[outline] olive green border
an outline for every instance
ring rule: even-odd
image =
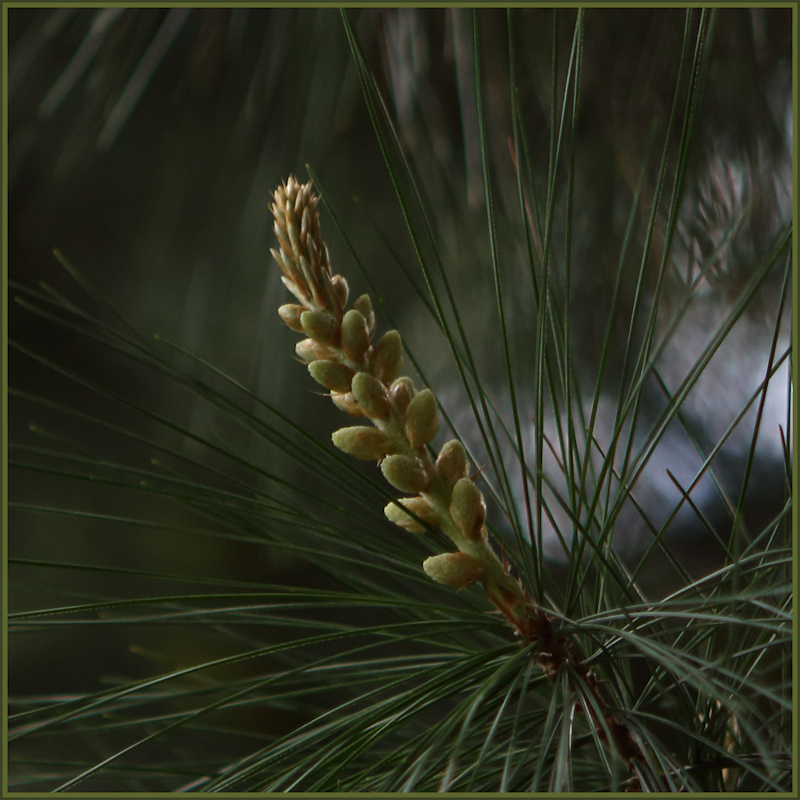
[[[8,71],[7,10],[11,8],[86,7],[138,7],[157,8],[186,6],[190,7],[281,8],[305,5],[318,8],[363,7],[466,7],[470,8],[507,7],[519,8],[538,7],[574,8],[591,5],[596,8],[709,7],[730,8],[739,6],[777,8],[792,7],[792,75],[796,80],[798,65],[798,2],[711,2],[703,4],[684,2],[609,3],[604,1],[533,3],[440,2],[367,2],[257,3],[198,0],[194,2],[137,2],[119,3],[87,1],[82,3],[70,2],[2,2],[2,203],[2,282],[0,289],[2,320],[0,366],[0,396],[1,418],[0,441],[2,460],[0,464],[0,545],[2,549],[2,659],[2,734],[3,738],[0,773],[0,798],[47,798],[49,793],[7,792],[7,750],[8,718],[7,714],[8,634],[7,615],[8,553],[7,531],[8,513],[8,418],[7,413],[8,379],[7,357],[8,347],[8,284],[7,207],[8,195],[7,172],[8,146],[7,82]],[[793,248],[793,302],[792,341],[797,344],[800,331],[797,314],[800,296],[797,249]],[[68,796],[90,798],[113,797],[172,798],[174,793],[72,793]],[[797,188],[797,129],[798,115],[796,91],[798,82],[794,79],[793,132],[793,186]],[[798,797],[798,739],[796,735],[793,742],[793,793],[775,793],[776,797]],[[482,793],[457,793],[456,797],[472,798],[495,797],[547,797],[543,794]],[[792,452],[796,453],[798,411],[800,407],[795,386],[793,393]],[[798,665],[797,622],[793,619],[793,685],[797,686]],[[290,797],[361,797],[351,793],[292,793]],[[795,554],[797,546],[798,506],[793,504],[792,512]],[[213,793],[212,797],[243,798],[252,797],[250,793]],[[407,793],[401,796],[419,798],[436,798],[436,793]],[[797,487],[800,468],[795,457],[793,463],[793,485]],[[392,793],[366,793],[371,798],[389,798],[399,796]],[[797,562],[792,573],[795,596],[799,585]],[[798,225],[798,206],[793,203],[793,229]],[[606,793],[603,797],[625,798],[623,793]],[[587,797],[577,793],[564,794],[560,797],[571,798]],[[793,700],[796,720],[798,700],[796,691]],[[715,797],[738,796],[714,792]]]

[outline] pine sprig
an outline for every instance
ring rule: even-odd
[[[480,581],[488,597],[525,644],[536,643],[535,660],[554,683],[566,669],[575,672],[593,700],[581,705],[596,727],[603,742],[612,742],[617,753],[632,770],[634,760],[644,756],[626,724],[611,712],[595,675],[574,654],[574,644],[566,637],[558,637],[545,611],[535,606],[520,580],[511,575],[507,559],[498,557],[489,541],[484,497],[472,478],[464,446],[456,439],[446,442],[434,460],[427,447],[439,430],[437,401],[430,388],[417,392],[410,377],[400,377],[403,361],[400,334],[391,329],[374,344],[376,320],[369,295],[361,295],[346,312],[349,289],[344,277],[332,273],[327,249],[322,239],[318,203],[311,182],[302,185],[292,176],[274,192],[274,230],[281,249],[270,251],[283,274],[282,281],[300,303],[280,306],[279,315],[292,330],[307,335],[295,348],[314,379],[328,390],[335,405],[352,416],[368,418],[374,426],[352,426],[337,430],[331,438],[338,449],[361,460],[376,460],[386,480],[396,489],[411,496],[385,506],[386,518],[411,533],[422,533],[429,527],[439,527],[459,549],[453,552],[430,556],[423,563],[423,569],[433,580],[460,590]]]

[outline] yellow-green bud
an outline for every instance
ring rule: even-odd
[[[304,306],[297,304],[286,304],[279,307],[278,312],[285,324],[293,330],[299,333],[304,333],[300,317],[302,313],[306,310]]]
[[[440,524],[439,518],[435,511],[424,498],[419,497],[401,498],[398,502],[430,526],[434,527]],[[395,524],[412,533],[423,533],[426,529],[423,525],[407,513],[395,503],[388,503],[384,510],[386,517]]]
[[[295,297],[300,303],[305,304],[311,299],[311,294],[302,277],[299,273],[292,260],[291,253],[291,247],[281,236],[280,229],[275,222],[275,230],[281,243],[281,250],[270,249],[272,255],[282,272],[281,280],[284,285]],[[288,255],[286,250],[283,248],[288,248]]]
[[[358,372],[352,380],[352,393],[365,415],[373,419],[381,419],[387,417],[390,409],[386,388],[382,383],[370,374],[365,372]]]
[[[375,377],[385,383],[389,383],[399,376],[403,364],[402,345],[399,333],[393,329],[385,333],[375,348],[370,359],[370,370]]]
[[[363,426],[354,426],[340,429],[332,434],[333,444],[339,449],[352,456],[361,460],[378,460],[387,454],[391,448],[390,442],[386,434],[376,428]]]
[[[285,287],[289,290],[300,303],[304,304],[309,302],[312,298],[310,291],[301,278],[296,276],[291,279],[286,277],[286,275],[281,275],[280,278]]]
[[[346,279],[340,275],[334,275],[331,281],[334,292],[342,308],[346,305],[349,292],[349,288]]]
[[[436,399],[429,388],[421,391],[411,400],[404,417],[404,430],[412,448],[417,449],[423,446],[432,440],[438,431],[439,421]]]
[[[381,462],[381,469],[387,481],[400,491],[411,494],[415,494],[424,491],[428,485],[428,475],[421,461],[413,457],[402,455],[390,455]]]
[[[415,393],[415,389],[412,380],[407,377],[400,377],[393,382],[390,388],[390,396],[398,412],[402,415],[405,413]]]
[[[485,577],[485,570],[475,558],[463,552],[453,552],[429,557],[423,563],[423,568],[426,573],[437,582],[459,589],[464,588]]]
[[[297,343],[295,347],[296,354],[304,361],[308,363],[323,359],[335,357],[335,351],[328,347],[317,343],[310,339],[304,339]]]
[[[334,345],[338,343],[338,333],[336,321],[330,313],[322,311],[312,310],[307,310],[302,313],[300,318],[303,331],[314,341],[324,345]]]
[[[342,393],[332,392],[331,398],[335,405],[342,411],[354,417],[361,417],[365,416],[363,411],[357,402],[352,392]]]
[[[369,334],[367,324],[362,314],[355,309],[351,309],[344,315],[341,325],[341,340],[344,351],[348,358],[357,361],[363,357],[369,347]]]
[[[466,452],[460,441],[456,440],[451,440],[444,444],[436,460],[435,466],[438,473],[445,482],[450,489],[461,479],[467,476],[468,463]]]
[[[356,299],[353,305],[353,309],[359,311],[367,323],[368,329],[371,335],[374,331],[376,321],[370,298],[368,294],[365,294]]]
[[[453,519],[465,535],[473,539],[481,538],[482,530],[486,517],[486,507],[482,493],[474,483],[468,478],[462,478],[455,485],[452,492],[450,512]]]
[[[333,361],[323,360],[317,360],[308,365],[308,369],[311,375],[316,381],[332,391],[342,393],[350,392],[352,378],[354,374],[353,370],[346,366]]]

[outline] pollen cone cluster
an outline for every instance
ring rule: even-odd
[[[568,641],[555,635],[548,618],[529,601],[526,593],[491,548],[486,529],[486,505],[481,491],[472,480],[466,451],[458,440],[447,441],[434,459],[429,448],[439,429],[438,403],[429,388],[417,392],[411,379],[401,376],[403,359],[400,335],[391,329],[376,340],[376,321],[369,295],[359,296],[348,309],[348,285],[341,275],[332,275],[328,253],[321,236],[318,203],[310,182],[302,186],[292,177],[274,192],[273,213],[279,248],[271,251],[283,274],[282,281],[298,302],[281,306],[278,312],[289,328],[305,336],[296,346],[297,355],[305,362],[312,377],[329,391],[335,406],[361,422],[338,430],[331,435],[335,447],[358,459],[377,461],[386,480],[405,496],[385,506],[386,518],[410,533],[422,533],[437,526],[452,540],[457,550],[428,557],[422,565],[425,573],[435,581],[459,590],[480,581],[491,601],[525,642],[540,642],[536,661],[554,681],[565,664],[582,676],[602,709],[606,705],[594,675],[572,655]],[[615,747],[629,766],[641,755],[626,726],[608,714]],[[599,729],[604,729],[597,712],[589,710]]]
[[[271,251],[283,274],[282,281],[298,302],[281,306],[278,313],[288,326],[305,337],[296,345],[296,353],[306,364],[311,377],[327,389],[336,407],[363,423],[338,429],[331,438],[336,447],[357,459],[377,461],[387,482],[407,496],[385,506],[386,518],[407,531],[418,534],[439,526],[457,546],[456,552],[432,556],[423,563],[424,571],[434,580],[459,589],[481,581],[490,599],[525,640],[536,638],[541,617],[526,601],[525,594],[489,546],[486,525],[486,507],[482,493],[471,478],[467,456],[459,440],[447,441],[433,459],[428,446],[439,430],[437,399],[428,388],[417,392],[411,379],[401,376],[403,360],[401,337],[393,329],[376,338],[376,318],[368,295],[359,296],[348,309],[348,284],[342,276],[332,274],[328,252],[321,235],[318,202],[310,183],[301,185],[292,177],[274,192],[272,211],[279,248]]]

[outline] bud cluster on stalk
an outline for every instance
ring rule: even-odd
[[[418,392],[410,378],[400,376],[403,364],[402,343],[398,331],[390,330],[375,342],[376,320],[369,295],[360,296],[347,308],[349,289],[344,277],[332,274],[327,248],[322,240],[318,209],[319,197],[313,194],[311,182],[301,185],[292,177],[274,192],[272,211],[279,248],[271,251],[282,272],[282,281],[298,302],[281,306],[278,313],[288,327],[305,336],[294,348],[313,378],[328,390],[334,405],[354,418],[366,418],[373,424],[343,427],[332,434],[333,445],[357,459],[378,461],[385,479],[399,491],[412,496],[388,504],[384,510],[388,519],[409,532],[422,533],[427,526],[443,528],[458,544],[485,541],[486,506],[481,492],[469,477],[467,454],[457,439],[444,444],[434,462],[426,449],[440,429],[436,398],[428,388]],[[485,578],[485,569],[474,556],[458,551],[428,558],[423,566],[427,574],[440,583],[460,588]]]
[[[540,640],[544,645],[536,660],[554,680],[564,662],[580,668],[561,639],[555,639],[549,621],[533,606],[519,582],[510,576],[506,562],[498,559],[487,542],[485,500],[470,476],[467,454],[459,440],[446,441],[434,460],[428,450],[440,427],[436,397],[428,388],[418,392],[410,378],[401,376],[403,357],[400,335],[391,329],[375,342],[376,318],[368,295],[359,296],[348,310],[348,284],[342,276],[332,274],[327,248],[322,240],[318,209],[319,198],[313,194],[311,182],[301,185],[292,177],[274,192],[272,211],[279,248],[271,251],[282,272],[282,281],[298,302],[280,306],[279,314],[288,327],[304,336],[295,349],[313,378],[328,390],[335,405],[352,417],[369,420],[373,425],[355,425],[336,430],[331,437],[336,448],[359,459],[377,461],[387,482],[407,496],[387,504],[384,515],[392,522],[410,533],[422,533],[429,527],[440,527],[456,546],[458,551],[433,555],[423,562],[423,571],[436,582],[459,589],[481,581],[488,597],[526,643]],[[627,734],[624,748],[617,747],[627,762],[641,753],[626,727],[609,716],[605,718]],[[584,668],[583,677],[594,687],[592,675]]]

